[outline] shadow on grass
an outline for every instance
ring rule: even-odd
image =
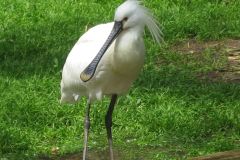
[[[59,65],[62,64],[65,60],[65,56],[68,54],[61,56],[41,54],[35,55],[37,54],[28,54],[30,55],[24,57],[20,56],[11,56],[5,55],[3,62],[5,62],[0,64],[1,75],[6,77],[8,76],[16,78],[22,78],[31,76],[36,75],[52,75],[59,74],[63,65]]]

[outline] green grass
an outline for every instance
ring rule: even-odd
[[[240,38],[240,16],[239,11],[240,1],[200,0],[195,2],[178,0],[172,1],[145,0],[145,5],[152,10],[162,25],[166,45],[159,47],[153,44],[147,31],[146,36],[147,58],[144,70],[132,88],[129,94],[120,98],[114,114],[113,135],[116,147],[130,155],[124,159],[132,159],[136,156],[131,152],[132,148],[142,151],[153,148],[148,155],[148,159],[185,159],[186,157],[240,148],[240,93],[240,86],[237,84],[221,82],[213,82],[196,78],[198,73],[206,72],[218,69],[226,65],[226,58],[223,54],[219,53],[218,59],[214,59],[211,50],[204,52],[200,60],[190,55],[180,54],[171,50],[171,45],[184,39],[195,38],[199,40],[216,40],[226,38]],[[85,98],[77,106],[59,105],[61,70],[67,55],[74,44],[86,28],[105,22],[112,21],[115,8],[123,1],[90,0],[72,1],[58,1],[50,0],[42,2],[34,2],[27,0],[17,0],[7,1],[1,0],[0,13],[0,38],[0,89],[1,93],[0,104],[0,158],[17,159],[32,159],[41,155],[51,156],[51,149],[56,146],[60,148],[60,154],[82,151],[83,135],[83,122],[85,107]],[[104,125],[104,117],[108,103],[108,98],[95,104],[91,112],[92,124],[89,145],[92,150],[107,147]]]

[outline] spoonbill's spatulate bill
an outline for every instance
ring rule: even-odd
[[[112,147],[112,133],[111,129],[112,123],[112,115],[117,96],[126,93],[135,79],[136,79],[140,71],[143,66],[145,54],[145,48],[143,38],[144,28],[147,27],[155,41],[159,43],[161,39],[161,32],[157,24],[157,22],[153,17],[151,13],[136,0],[127,0],[117,8],[115,13],[114,22],[98,25],[90,29],[84,34],[80,38],[72,49],[67,58],[63,69],[61,85],[61,103],[75,103],[79,100],[81,96],[86,96],[88,99],[85,119],[83,160],[85,160],[87,155],[87,149],[88,133],[90,126],[90,120],[89,115],[91,103],[95,100],[100,100],[104,94],[112,97],[105,119],[110,155],[110,160],[114,159]]]

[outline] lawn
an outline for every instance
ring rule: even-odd
[[[199,74],[204,74],[224,68],[228,65],[226,52],[222,51],[207,49],[197,54],[186,54],[175,49],[178,43],[193,39],[199,42],[217,41],[225,39],[240,39],[240,1],[214,0],[210,1],[204,0],[194,1],[174,0],[170,1],[164,0],[143,0],[145,6],[152,10],[157,19],[161,23],[165,42],[160,47],[153,43],[148,32],[146,32],[145,39],[147,54],[146,62],[143,71],[138,79],[134,84],[128,94],[120,98],[113,116],[113,134],[115,150],[126,159],[182,159],[222,151],[240,149],[240,84],[220,80],[214,81],[207,78],[199,78]],[[80,36],[88,28],[97,24],[112,21],[115,9],[122,1],[93,0],[69,1],[61,0],[57,1],[53,0],[44,1],[16,0],[8,1],[0,0],[0,89],[1,93],[0,104],[0,159],[39,159],[39,157],[59,157],[70,153],[81,152],[83,144],[83,122],[86,102],[83,98],[78,105],[59,105],[61,71],[68,53]],[[109,101],[106,97],[103,101],[95,103],[91,113],[91,127],[89,143],[90,153],[98,152],[103,153],[107,152],[106,132],[104,126],[104,117]],[[58,147],[57,155],[53,155],[53,149]]]

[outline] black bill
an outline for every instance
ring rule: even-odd
[[[117,37],[121,32],[122,30],[122,22],[117,22],[117,20],[114,24],[113,28],[109,36],[104,44],[98,53],[92,61],[85,69],[80,75],[81,80],[85,82],[89,81],[94,75],[94,74],[99,63],[102,57],[106,51],[112,43]]]

